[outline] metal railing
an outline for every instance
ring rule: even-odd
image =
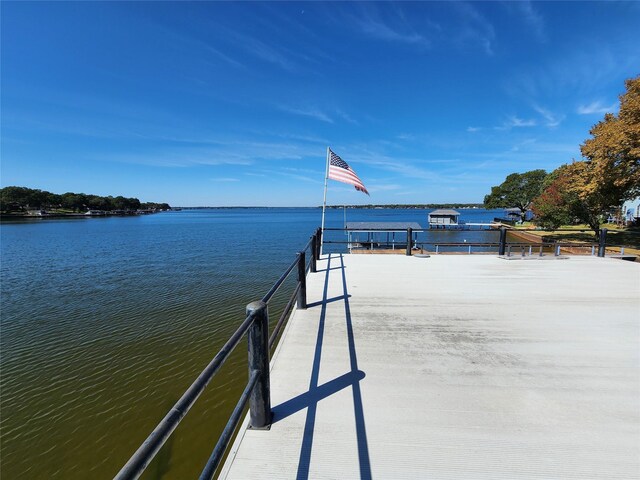
[[[531,256],[535,254],[542,257],[545,252],[552,253],[557,257],[562,253],[577,255],[590,255],[603,257],[607,254],[614,254],[625,255],[625,245],[607,245],[607,229],[601,229],[598,242],[572,242],[568,241],[538,242],[525,241],[507,242],[507,235],[510,230],[503,226],[497,232],[499,236],[499,242],[448,242],[418,241],[417,234],[423,232],[429,232],[430,236],[440,232],[427,229],[386,229],[382,228],[372,229],[324,229],[328,231],[339,231],[348,233],[369,233],[367,240],[353,239],[347,241],[323,239],[323,244],[345,245],[351,251],[355,249],[372,251],[377,250],[404,250],[407,256],[417,251],[439,254],[446,253],[493,253],[497,250],[498,255],[512,257],[517,251],[522,256]],[[393,240],[386,241],[374,238],[377,233],[393,234]],[[396,233],[406,234],[405,239],[396,241],[394,237]],[[569,232],[575,232],[575,230],[565,230]],[[515,233],[522,231],[518,229]]]
[[[305,246],[296,256],[294,260],[261,300],[248,304],[246,311],[246,318],[217,354],[136,451],[115,477],[119,480],[138,478],[156,455],[246,334],[248,341],[248,360],[249,378],[247,384],[205,466],[199,479],[212,479],[220,463],[239,423],[246,405],[249,404],[249,429],[269,429],[271,421],[269,362],[270,352],[280,332],[294,305],[301,309],[306,309],[306,271],[316,272],[316,262],[319,257],[321,240],[320,229],[317,229]],[[269,337],[268,303],[295,269],[297,276],[296,287],[273,331]],[[308,250],[310,254],[308,264],[305,257]]]

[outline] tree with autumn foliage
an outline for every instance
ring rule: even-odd
[[[532,202],[532,209],[534,213],[536,223],[546,229],[554,229],[564,225],[582,222],[587,224],[598,237],[603,212],[607,211],[615,198],[610,191],[594,191],[588,195],[584,194],[587,185],[593,176],[592,167],[588,162],[577,161],[560,167],[550,174],[545,182],[542,193]]]
[[[564,165],[548,175],[543,184],[543,190],[541,194],[532,201],[532,209],[536,223],[543,228],[550,230],[555,229],[563,225],[567,225],[572,223],[574,218],[571,214],[573,199],[569,198],[576,195],[570,192],[569,178],[563,170],[567,170],[568,166]]]
[[[604,120],[595,125],[590,131],[592,138],[586,140],[581,146],[581,152],[585,160],[562,166],[550,174],[545,181],[542,193],[532,202],[537,223],[545,228],[556,228],[560,225],[577,221],[587,223],[598,237],[603,216],[610,208],[619,208],[625,200],[632,199],[640,195],[640,76],[626,81],[627,90],[620,98],[620,110],[618,115],[606,114]]]
[[[616,205],[640,195],[640,76],[625,81],[627,91],[620,97],[620,109],[618,115],[606,114],[604,120],[595,125],[589,132],[593,136],[581,145],[581,152],[583,156],[590,165],[592,175],[584,186],[584,195],[606,190],[616,198]]]

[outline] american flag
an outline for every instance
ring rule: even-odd
[[[369,193],[353,169],[343,160],[337,155],[329,149],[330,158],[329,167],[328,178],[349,184],[354,185],[355,189],[369,195]]]

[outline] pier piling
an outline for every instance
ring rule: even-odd
[[[303,251],[298,253],[298,280],[300,287],[298,291],[297,298],[297,308],[303,310],[307,308],[306,281],[306,269],[305,252]]]
[[[253,372],[257,372],[258,378],[249,398],[250,416],[250,428],[255,429],[266,429],[270,427],[272,417],[270,397],[269,354],[268,340],[269,328],[267,304],[261,301],[255,301],[246,306],[247,315],[254,314],[254,319],[248,331],[248,356],[249,378]]]

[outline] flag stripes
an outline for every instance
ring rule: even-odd
[[[353,169],[343,160],[337,155],[329,149],[330,159],[329,165],[328,178],[341,182],[353,185],[355,189],[369,195],[369,193]]]

